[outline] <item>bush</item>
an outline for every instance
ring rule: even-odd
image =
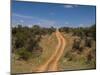
[[[91,51],[89,51],[86,56],[86,63],[91,63],[92,59],[93,59],[93,55]]]
[[[72,49],[79,49],[80,47],[81,40],[79,39],[74,39],[74,41]]]
[[[94,40],[90,38],[86,38],[85,41],[85,45],[86,47],[90,47],[91,49],[92,44],[92,40]]]
[[[34,26],[30,28],[28,27],[24,27],[20,25],[17,26],[19,27],[13,27],[12,30],[12,50],[13,48],[12,52],[14,53],[14,52],[18,54],[19,55],[19,59],[21,59],[28,60],[26,59],[30,58],[30,57],[34,51],[35,54],[33,55],[38,56],[42,53],[42,49],[39,44],[40,40],[41,40],[41,36],[46,34],[49,33],[45,31],[48,30],[49,32],[49,29],[51,33],[55,30],[54,29],[52,26],[51,31],[50,29],[46,28],[44,29],[38,26],[39,25],[34,25]]]
[[[28,51],[24,48],[20,48],[17,52],[17,53],[19,56],[18,60],[19,59],[28,60],[32,55],[32,53]]]

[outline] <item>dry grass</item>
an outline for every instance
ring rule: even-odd
[[[66,39],[66,43],[67,43],[63,54],[59,62],[58,67],[59,65],[59,70],[72,70],[87,69],[92,69],[96,68],[96,64],[95,66],[96,62],[95,53],[93,53],[93,51],[95,48],[95,42],[94,45],[93,44],[92,48],[90,48],[84,47],[83,51],[79,53],[78,51],[73,51],[72,48],[73,43],[73,39],[77,37],[70,36],[72,35],[70,34],[66,34],[62,33],[65,39]],[[87,61],[87,58],[90,53],[92,53],[92,57],[93,56],[91,60],[92,61]]]
[[[20,60],[22,61],[16,60],[17,56],[16,55],[12,57],[12,65],[11,63],[12,67],[11,66],[12,70],[12,73],[26,73],[33,72],[34,71],[35,73],[36,68],[40,65],[47,61],[55,49],[57,47],[55,47],[57,44],[57,39],[55,33],[51,34],[53,35],[47,35],[42,37],[41,42],[39,43],[42,48],[43,48],[43,52],[41,56],[36,58],[33,58],[27,61]]]

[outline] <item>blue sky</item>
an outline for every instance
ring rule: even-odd
[[[18,24],[21,24],[25,26],[39,25],[43,27],[50,27],[52,26],[57,27],[68,26],[70,27],[89,26],[93,24],[95,24],[95,14],[96,14],[95,10],[96,10],[95,6],[89,6],[79,5],[63,4],[44,3],[28,2],[17,1],[13,1],[12,4],[12,25],[15,26]]]

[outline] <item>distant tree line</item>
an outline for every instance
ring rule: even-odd
[[[42,54],[42,47],[39,46],[39,41],[41,40],[41,36],[44,35],[49,34],[47,35],[53,34],[51,33],[55,31],[55,28],[51,27],[52,28],[47,28],[41,27],[37,25],[33,25],[33,27],[25,27],[27,26],[23,27],[22,25],[18,25],[18,27],[12,27],[12,52],[17,54],[19,57],[18,59],[28,60],[29,58],[33,56],[36,57],[37,57]]]
[[[96,39],[96,24],[91,25],[93,26],[87,27],[79,27],[75,28],[69,27],[61,27],[59,30],[62,32],[70,33],[70,31],[73,35],[74,36],[80,36],[81,38],[88,37],[92,37],[95,41]]]

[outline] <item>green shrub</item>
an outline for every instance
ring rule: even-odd
[[[32,55],[32,53],[28,51],[24,48],[20,48],[17,52],[18,56],[19,54],[19,59],[28,60]]]

